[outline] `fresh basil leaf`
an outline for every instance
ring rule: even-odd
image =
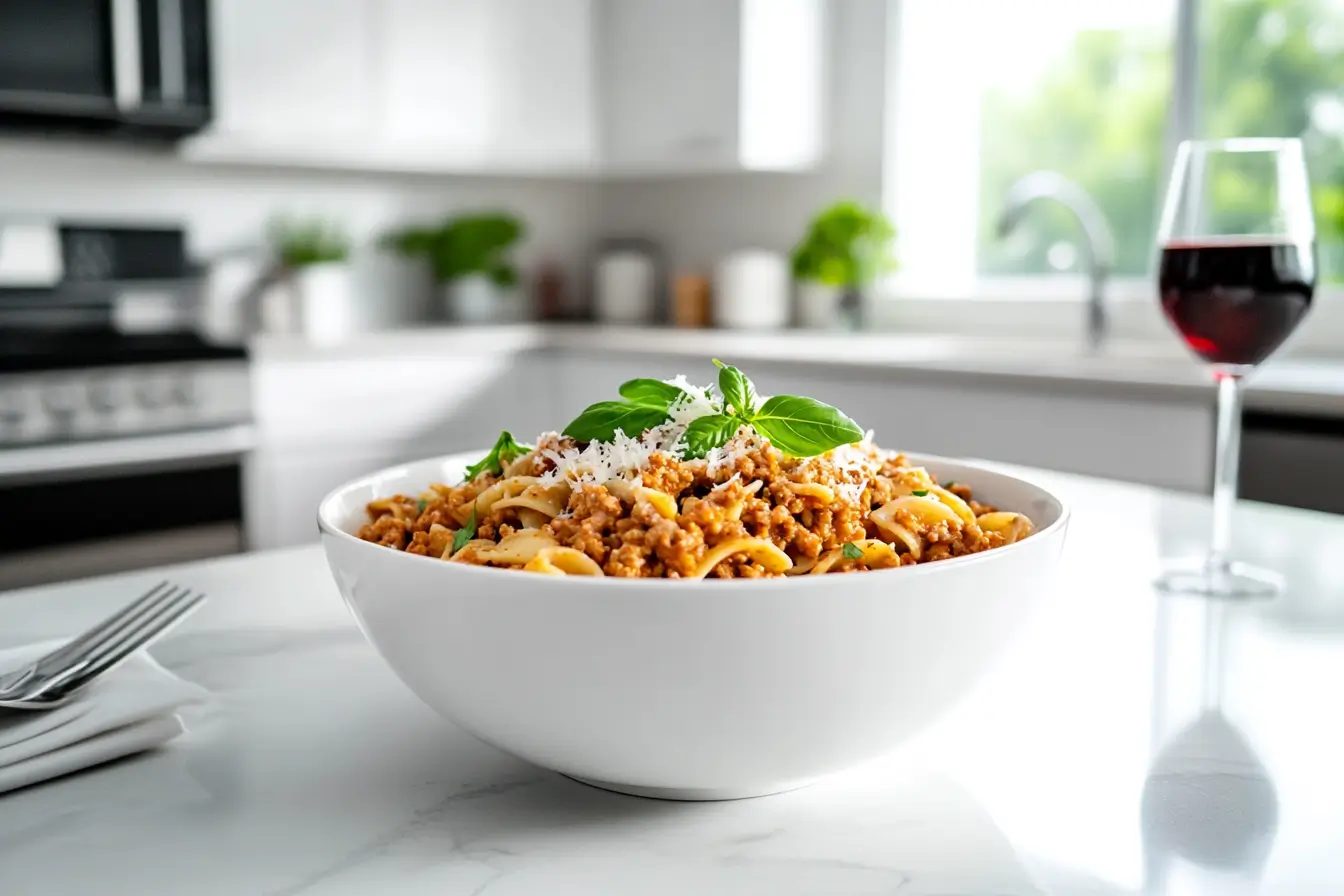
[[[467,521],[462,527],[455,531],[452,542],[450,556],[455,555],[475,534],[477,526],[476,506],[473,506]]]
[[[618,428],[631,437],[637,437],[649,428],[660,425],[667,420],[666,407],[652,407],[620,401],[604,401],[592,405],[565,427],[564,434],[580,441],[610,441]]]
[[[654,379],[638,378],[623,383],[619,388],[619,394],[628,401],[634,404],[666,408],[686,394],[681,387]]]
[[[862,559],[863,555],[862,551],[858,546],[851,542],[847,542],[842,545],[842,553],[845,558],[855,560]]]
[[[770,397],[750,419],[753,427],[784,453],[796,457],[812,457],[840,446],[855,443],[863,438],[863,430],[851,419],[836,408],[810,398],[784,395]]]
[[[920,489],[922,490],[914,490],[910,493],[915,496],[923,497],[929,494],[928,490]]]
[[[427,505],[427,500],[424,498],[420,498],[417,503],[417,514],[423,514]]]
[[[533,446],[517,443],[509,431],[503,431],[489,452],[478,462],[467,467],[464,473],[464,481],[471,481],[483,472],[487,471],[494,475],[502,474],[504,465],[533,450]]]
[[[757,402],[757,396],[752,382],[736,367],[722,364],[715,358],[715,364],[719,366],[718,385],[724,404],[723,410],[727,413],[735,413],[745,421],[750,420]]]
[[[737,418],[721,414],[699,417],[689,424],[683,437],[682,457],[687,460],[703,458],[710,450],[721,447],[734,436],[741,424]]]

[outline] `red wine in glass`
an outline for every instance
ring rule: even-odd
[[[1162,247],[1158,285],[1164,313],[1192,350],[1209,363],[1239,366],[1257,365],[1271,355],[1290,335],[1309,310],[1317,277],[1313,243],[1271,238],[1246,237],[1231,239],[1172,241]]]
[[[1242,401],[1245,379],[1286,341],[1310,310],[1316,281],[1315,224],[1303,144],[1293,137],[1182,141],[1175,155],[1158,233],[1161,250],[1158,290],[1163,312],[1186,343],[1211,369],[1216,386],[1217,421],[1213,461],[1212,522],[1208,551],[1197,564],[1171,562],[1154,583],[1164,592],[1228,598],[1272,597],[1283,592],[1284,578],[1274,571],[1232,559],[1232,526],[1236,501]]]

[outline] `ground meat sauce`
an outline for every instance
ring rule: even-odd
[[[359,538],[406,552],[483,565],[535,568],[525,559],[537,553],[537,544],[572,550],[591,560],[592,573],[620,577],[687,578],[701,573],[716,578],[761,578],[815,571],[848,572],[936,561],[998,547],[1031,531],[1024,517],[1011,530],[1004,518],[1018,517],[972,499],[971,488],[955,483],[938,484],[923,468],[909,466],[904,456],[862,443],[812,458],[791,458],[755,438],[718,462],[685,461],[666,451],[652,454],[641,468],[620,480],[601,483],[557,480],[555,463],[546,454],[575,446],[574,441],[549,433],[537,449],[515,461],[499,476],[487,472],[456,486],[437,484],[420,497],[399,495],[369,503],[370,521],[358,531]],[[701,568],[716,547],[744,539],[767,541],[776,551],[745,550],[729,553],[706,571]],[[515,482],[523,495],[553,502],[550,513],[506,503],[498,495]],[[484,509],[464,543],[453,547],[454,535],[467,524],[473,508]],[[521,537],[532,546],[523,554],[503,550]],[[929,514],[928,500],[940,501],[942,518]],[[872,513],[892,501],[891,512]]]

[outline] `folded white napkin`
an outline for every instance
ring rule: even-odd
[[[176,711],[185,705],[205,701],[209,692],[170,673],[142,651],[90,685],[68,704],[46,711],[9,710],[0,708],[0,793],[158,746],[183,732],[184,727]],[[0,650],[0,670],[8,671],[59,646],[58,641]]]

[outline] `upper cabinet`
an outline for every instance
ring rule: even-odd
[[[372,24],[372,7],[364,0],[230,0],[211,4],[215,107],[215,121],[209,133],[257,143],[282,144],[325,143],[331,139],[360,139],[370,130],[374,54],[367,38]]]
[[[753,170],[801,170],[815,165],[823,153],[824,0],[284,0],[231,0],[212,4],[217,112],[213,128],[183,145],[187,157],[228,162],[434,173],[628,175]]]
[[[388,146],[418,146],[442,154],[446,162],[524,170],[578,170],[593,164],[595,147],[592,70],[592,0],[388,0],[382,5],[378,56],[382,64],[379,136]]]
[[[598,22],[598,75],[602,128],[601,162],[605,170],[617,174],[752,170],[800,170],[816,165],[825,151],[823,124],[824,64],[827,25],[823,0],[600,0]]]
[[[183,146],[187,157],[217,161],[435,173],[570,172],[591,169],[596,154],[592,37],[592,0],[284,0],[231,0],[213,4],[218,111],[214,128]]]

